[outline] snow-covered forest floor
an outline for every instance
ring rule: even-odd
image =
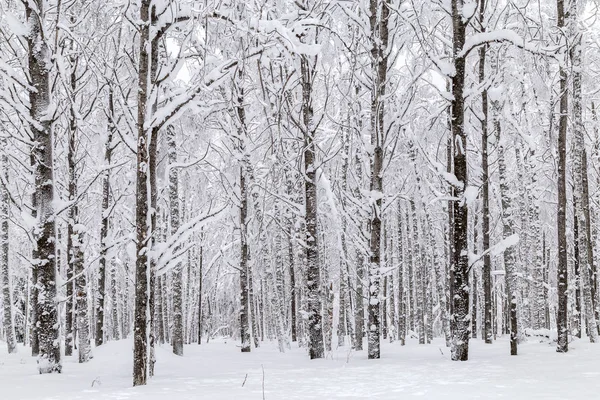
[[[411,340],[404,348],[398,343],[382,344],[382,360],[366,360],[366,352],[349,352],[348,348],[339,348],[324,359],[310,361],[303,350],[295,347],[284,355],[278,352],[275,344],[266,343],[251,353],[241,354],[235,341],[215,341],[209,344],[186,346],[183,359],[171,354],[170,347],[158,348],[157,353],[156,376],[145,386],[131,388],[132,340],[110,342],[94,351],[94,359],[86,364],[78,364],[73,357],[66,357],[62,374],[37,374],[35,359],[28,355],[28,349],[20,348],[20,354],[7,355],[5,343],[0,343],[0,398],[4,400],[105,400],[145,400],[166,399],[242,400],[377,399],[525,399],[591,399],[600,397],[600,345],[591,345],[585,340],[572,341],[568,354],[556,354],[554,345],[529,341],[519,346],[520,356],[508,356],[508,341],[502,340],[486,346],[479,340],[472,340],[470,348],[470,360],[466,362],[451,362],[449,351],[439,338],[431,345],[419,345]]]

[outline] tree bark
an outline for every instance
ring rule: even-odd
[[[138,89],[137,104],[138,108],[137,123],[138,136],[137,141],[136,196],[136,267],[135,274],[134,345],[133,386],[145,385],[147,381],[149,359],[148,348],[148,303],[150,290],[149,285],[149,264],[148,254],[151,246],[150,237],[149,205],[150,207],[148,165],[150,161],[148,143],[150,139],[145,125],[149,90],[148,86],[149,68],[150,26],[150,0],[141,0],[140,7],[139,46],[138,79]]]
[[[307,55],[301,55],[300,67],[302,95],[302,110],[304,142],[304,177],[305,191],[306,257],[306,290],[308,319],[309,355],[311,359],[324,358],[324,344],[321,309],[322,305],[320,282],[321,284],[321,274],[318,256],[317,209],[316,152],[316,146],[314,142],[315,128],[313,119],[312,86],[315,72],[313,68],[312,61]]]
[[[179,182],[179,175],[177,163],[177,141],[175,129],[171,124],[167,128],[168,161],[169,163],[169,202],[171,235],[174,235],[180,227]],[[172,278],[173,292],[173,324],[171,341],[173,354],[183,357],[184,332],[183,309],[183,281],[182,270],[183,266],[180,261],[176,261],[173,270]],[[173,252],[179,252],[177,247]]]
[[[516,255],[514,249],[509,246],[503,253],[505,272],[505,278],[506,290],[509,308],[510,351],[511,355],[517,355],[518,322],[517,313],[517,274]],[[500,184],[500,191],[502,210],[503,238],[511,236],[514,232],[514,212],[512,208],[506,171],[506,166],[504,150],[504,145],[502,142],[501,127],[497,114],[494,121],[497,138],[498,148],[498,165]]]
[[[470,329],[469,298],[469,271],[467,233],[468,229],[468,205],[464,196],[465,190],[468,185],[467,143],[464,122],[465,57],[460,55],[465,43],[465,34],[467,23],[463,16],[463,4],[461,0],[451,0],[451,11],[453,31],[453,50],[455,73],[452,78],[451,126],[454,146],[453,163],[454,174],[460,185],[455,187],[455,197],[460,200],[453,202],[453,263],[451,272],[452,302],[453,306],[451,323],[452,327],[452,360],[467,361],[468,356]]]
[[[9,224],[10,200],[8,190],[8,171],[9,165],[6,150],[7,143],[5,139],[1,139],[0,144],[3,150],[0,155],[0,162],[2,173],[2,182],[0,185],[0,268],[3,308],[3,325],[5,333],[5,338],[9,354],[17,353],[17,349],[14,324],[13,306],[13,302],[11,280],[11,270],[9,262]]]
[[[34,266],[34,276],[37,275],[36,284],[37,293],[34,294],[37,337],[39,344],[38,368],[40,373],[61,371],[61,355],[59,343],[59,322],[56,298],[55,228],[54,201],[53,136],[51,120],[47,114],[51,104],[50,67],[47,63],[51,56],[42,24],[45,19],[45,1],[35,0],[25,4],[26,16],[30,30],[27,38],[29,74],[31,85],[34,89],[29,94],[31,124],[30,128],[34,142],[33,151],[35,183],[35,204],[37,220],[36,251],[37,260]]]
[[[566,66],[562,63],[559,63],[560,89],[559,119],[558,144],[557,142],[558,161],[557,221],[558,249],[557,284],[558,309],[557,312],[557,330],[558,334],[557,343],[557,352],[568,352],[568,272],[566,226],[566,156],[568,113],[568,78]],[[564,0],[557,0],[557,23],[558,29],[562,31],[565,27],[565,23],[566,15],[564,7]]]

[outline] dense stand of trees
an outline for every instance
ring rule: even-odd
[[[322,358],[335,347],[348,346],[359,352],[366,338],[368,359],[380,358],[382,340],[426,343],[443,336],[454,360],[468,360],[469,340],[480,338],[491,345],[501,335],[510,337],[510,354],[516,355],[518,343],[530,335],[556,338],[558,352],[567,352],[571,334],[597,342],[600,305],[597,281],[600,171],[600,122],[598,118],[600,44],[595,4],[562,1],[520,4],[502,1],[399,2],[390,0],[326,1],[195,2],[186,0],[96,1],[7,1],[0,8],[0,210],[1,337],[12,354],[22,342],[38,357],[40,373],[61,371],[62,357],[77,353],[80,363],[92,358],[92,345],[133,337],[134,385],[144,385],[155,372],[155,347],[169,341],[175,355],[184,356],[184,344],[207,342],[218,336],[235,336],[245,353],[273,339],[282,353],[295,344],[307,349],[310,358]]]

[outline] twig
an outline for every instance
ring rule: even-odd
[[[246,374],[244,380],[242,384],[242,387],[244,387],[246,381],[248,376],[248,374]]]

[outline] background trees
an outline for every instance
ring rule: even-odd
[[[591,11],[572,3],[569,16],[545,3],[523,9],[506,2],[399,3],[388,1],[229,2],[143,1],[139,3],[83,1],[10,3],[2,7],[0,73],[1,205],[3,336],[31,345],[43,371],[60,370],[60,343],[65,342],[65,356],[77,350],[81,361],[89,359],[88,346],[134,335],[135,385],[144,385],[154,369],[153,346],[170,341],[175,354],[183,355],[183,344],[227,334],[241,340],[244,353],[273,338],[283,353],[294,342],[308,349],[311,358],[322,358],[336,345],[362,350],[366,334],[369,358],[379,358],[381,338],[430,342],[434,336],[445,336],[455,360],[467,360],[470,336],[491,342],[501,334],[511,334],[511,355],[526,336],[549,335],[546,328],[559,327],[558,351],[567,351],[568,334],[584,330],[591,341],[597,337],[597,203],[599,138],[596,23],[580,16]]]

